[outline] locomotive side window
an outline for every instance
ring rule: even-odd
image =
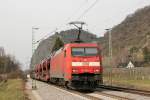
[[[92,48],[88,47],[85,47],[81,48],[72,48],[72,55],[75,56],[94,56],[98,54],[98,49],[94,47]]]
[[[75,56],[83,56],[84,54],[84,48],[72,48],[72,55]]]
[[[64,52],[64,57],[66,57],[66,49]]]

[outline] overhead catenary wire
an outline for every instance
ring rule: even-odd
[[[95,2],[82,13],[77,19],[78,20],[79,20],[87,13],[97,4],[99,0],[95,0]]]
[[[80,10],[84,5],[88,3],[88,0],[85,0],[85,1],[81,3],[79,7],[67,18],[63,24],[61,24],[59,28],[60,28],[64,25],[68,24],[69,20],[70,22],[70,19],[72,19],[74,15],[78,13],[79,10],[80,12]],[[66,22],[67,22],[67,23],[66,23]]]
[[[88,0],[85,0],[75,11],[70,17],[67,17],[69,18],[65,21],[67,22],[80,10],[86,3],[87,5]]]
[[[77,13],[78,13],[79,10],[86,4],[87,4],[88,0],[85,0],[85,1],[81,3],[79,7],[67,18],[63,24],[60,24],[60,26],[55,28],[55,29],[44,36],[40,39],[35,42],[35,44],[43,40],[47,37],[48,37],[50,33],[54,33],[55,32],[62,27],[64,27],[62,26],[68,24],[65,22],[67,22],[71,19],[72,19],[73,16]]]
[[[40,39],[33,43],[35,44],[43,40],[49,36],[49,34],[53,33],[57,31],[57,28],[55,29],[44,36]]]

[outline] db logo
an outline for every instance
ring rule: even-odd
[[[83,62],[83,66],[89,66],[89,62]]]

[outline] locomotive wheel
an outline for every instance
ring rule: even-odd
[[[69,81],[65,82],[65,88],[72,90],[75,90],[75,88],[71,86],[71,82],[67,82]]]
[[[69,84],[69,82],[67,80],[65,83],[65,88],[70,89]]]

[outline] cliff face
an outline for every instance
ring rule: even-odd
[[[59,33],[56,33],[48,38],[40,42],[39,46],[38,46],[33,55],[31,59],[31,62],[30,67],[33,68],[35,64],[37,64],[43,60],[44,59],[49,57],[52,51],[53,47],[55,44],[57,38],[60,38],[64,43],[64,44],[68,43],[72,41],[75,41],[77,39],[78,31],[74,29],[69,30],[63,31]],[[80,37],[82,41],[86,42],[90,42],[97,39],[96,35],[93,34],[86,31],[82,31],[81,35]]]
[[[150,6],[142,9],[137,10],[134,14],[127,16],[125,20],[121,23],[116,26],[113,27],[111,32],[112,34],[113,54],[113,58],[114,66],[116,66],[120,63],[125,63],[129,61],[127,60],[131,60],[134,62],[139,62],[144,63],[145,59],[144,59],[145,57],[144,52],[143,54],[145,48],[147,48],[149,53],[150,49]],[[106,59],[105,59],[107,62],[108,52],[108,33],[106,33],[103,38],[99,39],[99,42],[103,44],[103,52]]]

